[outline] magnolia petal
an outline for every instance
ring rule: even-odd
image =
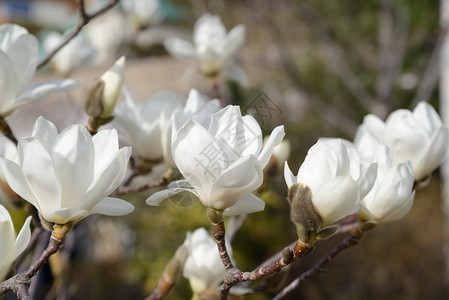
[[[225,49],[223,51],[223,55],[224,59],[226,59],[233,55],[237,50],[239,48],[243,45],[245,41],[246,29],[245,25],[239,25],[235,27],[227,34],[224,44]]]
[[[398,208],[395,213],[390,215],[388,219],[382,220],[383,223],[391,222],[396,221],[405,217],[411,209],[413,205],[414,201],[415,191],[413,191],[407,200],[403,203],[402,207]]]
[[[146,200],[146,204],[150,205],[151,206],[159,206],[161,202],[171,197],[172,196],[182,192],[189,192],[193,194],[198,197],[198,196],[195,191],[191,188],[177,187],[173,188],[169,188],[161,191],[159,191],[153,194],[148,198]]]
[[[6,180],[13,191],[37,208],[39,211],[39,206],[31,190],[28,185],[26,180],[23,174],[20,166],[13,162],[2,158],[0,158],[0,164],[1,168]]]
[[[80,203],[78,207],[83,208],[89,210],[93,208],[99,201],[114,191],[123,180],[126,173],[127,167],[128,162],[131,154],[131,148],[125,147],[119,150],[114,156],[110,158],[110,162],[103,170],[99,170],[99,172],[95,178],[89,189]]]
[[[262,132],[260,126],[253,116],[247,115],[242,118],[244,125],[245,140],[245,145],[243,150],[241,153],[242,156],[249,155],[253,155],[257,157],[260,153],[263,143],[262,136]]]
[[[323,227],[334,223],[352,213],[360,198],[359,193],[359,188],[356,182],[352,180],[349,176],[345,177],[336,177],[327,181],[317,191],[313,191],[312,201],[315,208],[322,218],[323,222]]]
[[[247,194],[243,196],[234,204],[234,205],[225,209],[223,215],[228,216],[236,215],[247,214],[264,210],[265,204],[266,203],[256,196],[252,194]]]
[[[21,139],[18,144],[19,154],[19,160],[21,164],[23,174],[29,187],[39,203],[39,212],[44,216],[60,206],[62,194],[61,187],[61,182],[56,170],[52,156],[41,142],[34,138],[30,137]]]
[[[285,161],[284,168],[284,177],[287,185],[289,189],[295,184],[297,183],[297,179],[292,172],[288,165],[287,161]]]
[[[80,198],[81,200],[94,179],[94,147],[91,136],[87,130],[81,125],[75,125],[64,129],[56,139],[52,151],[53,161],[61,183],[62,194],[61,207],[77,207]],[[72,178],[76,178],[75,182]]]
[[[193,115],[194,113],[198,111],[206,104],[204,100],[196,89],[191,89],[189,92],[186,102],[184,110],[185,115]]]
[[[135,208],[133,205],[126,201],[121,199],[110,197],[106,197],[98,203],[91,209],[89,214],[94,214],[96,213],[111,216],[121,216],[126,215],[132,212]]]
[[[175,163],[182,175],[195,187],[210,186],[215,179],[227,168],[232,158],[228,157],[226,153],[222,152],[220,147],[206,129],[199,124],[192,120],[188,120],[185,125],[180,128],[173,136],[172,143],[172,150]],[[213,160],[210,159],[210,153],[213,153]]]
[[[6,115],[5,113],[7,108],[10,104],[10,103],[15,97],[18,91],[18,76],[14,68],[14,66],[10,59],[4,52],[0,51],[0,89],[2,92],[2,96],[0,99],[0,112],[2,115]]]
[[[372,114],[369,114],[364,117],[363,122],[363,123],[370,134],[375,138],[381,142],[384,138],[384,134],[386,126],[384,122],[378,117]]]
[[[15,244],[15,254],[14,258],[17,258],[27,247],[30,241],[31,237],[30,223],[32,218],[30,215],[25,221],[16,239]]]
[[[263,172],[258,164],[258,160],[253,156],[248,156],[240,159],[227,168],[215,181],[212,186],[209,197],[204,197],[200,199],[206,207],[211,207],[217,209],[224,209],[233,205],[242,195],[247,194],[257,189],[263,183]]]
[[[284,126],[282,125],[275,128],[270,135],[269,139],[268,140],[258,158],[259,158],[261,168],[265,168],[265,167],[268,163],[273,151],[273,148],[277,145],[281,143],[285,135]]]
[[[223,73],[225,77],[231,81],[238,83],[240,86],[245,87],[245,88],[249,86],[249,83],[248,78],[245,72],[242,67],[240,67],[237,63],[231,62],[230,63],[226,63],[224,67],[223,68]]]
[[[95,175],[105,168],[109,161],[115,154],[119,149],[118,137],[116,129],[107,129],[105,130],[101,130],[96,134],[92,138],[95,155],[94,169]]]
[[[26,90],[21,94],[12,102],[8,105],[4,113],[6,115],[10,114],[16,109],[24,105],[32,102],[41,100],[49,96],[53,92],[65,91],[70,88],[72,88],[76,85],[73,80],[53,80],[28,86]]]
[[[55,125],[41,116],[40,115],[34,124],[33,129],[31,136],[37,139],[43,144],[45,148],[50,149],[54,148],[53,147],[54,141],[55,141],[58,135],[57,129]]]
[[[439,127],[443,126],[440,116],[438,114],[432,106],[426,102],[420,102],[416,107],[413,112],[413,114],[417,120],[419,120],[424,126],[428,131],[430,133],[432,133],[436,131]]]
[[[43,216],[46,221],[58,224],[65,224],[69,222],[77,222],[83,219],[89,215],[89,211],[81,208],[67,208],[63,207],[65,208],[58,208],[51,212]]]
[[[427,148],[427,151],[423,152],[422,156],[414,163],[413,168],[415,175],[415,179],[418,181],[425,178],[427,176],[441,164],[447,153],[449,144],[449,130],[445,127],[440,127],[434,135]]]
[[[197,58],[197,53],[195,48],[191,43],[181,39],[172,37],[173,38],[169,38],[164,41],[164,46],[167,51],[176,58],[182,60],[196,60]]]
[[[362,174],[357,181],[357,183],[359,186],[360,195],[360,199],[362,199],[370,192],[374,185],[376,181],[377,175],[377,171],[378,167],[377,163],[372,163],[368,168],[364,170]]]
[[[38,60],[38,44],[37,40],[33,35],[29,34],[24,34],[19,36],[16,40],[9,45],[6,51],[9,57],[13,63],[16,71],[19,77],[19,91],[23,89],[29,82],[35,73]]]

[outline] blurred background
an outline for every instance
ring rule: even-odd
[[[441,6],[439,1],[388,0],[370,1],[285,1],[224,1],[216,0],[164,1],[156,2],[143,18],[126,10],[121,4],[88,24],[81,34],[92,49],[88,60],[62,72],[50,64],[42,68],[34,79],[38,81],[65,76],[79,80],[80,87],[63,95],[57,94],[42,102],[28,106],[10,117],[13,129],[19,136],[29,133],[36,117],[42,115],[56,123],[60,129],[72,123],[86,122],[82,106],[85,94],[96,77],[100,76],[121,54],[127,57],[125,82],[136,98],[144,100],[159,90],[173,90],[184,100],[191,87],[213,99],[215,94],[208,80],[190,69],[188,65],[168,55],[161,42],[172,36],[190,39],[195,20],[206,12],[220,15],[228,31],[239,24],[246,25],[246,42],[235,57],[247,74],[249,86],[244,87],[220,77],[218,85],[222,96],[229,103],[241,105],[243,111],[254,114],[267,135],[277,125],[284,124],[292,149],[288,164],[295,173],[308,151],[319,137],[340,137],[352,140],[359,124],[367,113],[373,113],[384,119],[392,111],[399,108],[414,108],[419,101],[428,101],[436,108],[439,102],[438,80],[440,70],[446,68],[439,59],[443,39],[447,30],[440,25]],[[149,207],[143,202],[154,190],[126,196],[138,208],[131,215],[119,218],[91,217],[78,224],[84,227],[66,241],[67,250],[51,260],[52,268],[34,291],[37,299],[142,299],[153,290],[165,265],[185,238],[186,232],[201,226],[209,228],[204,208],[199,202],[181,204],[168,201],[160,207]],[[288,299],[444,299],[449,296],[448,241],[447,221],[443,211],[440,175],[436,171],[430,184],[417,192],[414,207],[402,221],[385,225],[368,233],[357,246],[344,251],[328,264],[326,271],[315,275],[299,287]],[[295,240],[295,230],[289,220],[289,210],[282,170],[278,169],[266,184],[267,189],[260,194],[267,204],[264,211],[250,215],[236,235],[232,245],[235,259],[242,270],[250,270]],[[77,1],[37,0],[0,0],[0,23],[11,22],[25,26],[42,41],[42,56],[49,50],[44,47],[45,36],[54,31],[63,34],[77,24]],[[263,285],[263,292],[250,295],[245,299],[272,299],[279,287],[307,269],[334,245],[344,238],[344,233],[317,244],[315,251]],[[182,277],[179,283],[165,299],[190,299],[191,293],[188,281]],[[86,7],[93,10],[108,2],[91,0]],[[53,277],[56,286],[45,289],[45,283]],[[152,174],[156,179],[165,170],[161,167]],[[18,219],[22,214],[21,210],[12,210]],[[135,184],[150,179],[138,178]],[[260,110],[261,98],[266,110]],[[252,286],[261,286],[262,282],[257,282]]]

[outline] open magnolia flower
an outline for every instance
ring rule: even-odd
[[[30,225],[31,217],[28,217],[25,222],[16,239],[16,236],[11,217],[5,207],[0,204],[0,274],[0,282],[4,280],[6,275],[15,259],[25,250],[29,243],[31,236]]]
[[[150,161],[162,159],[163,151],[161,141],[162,130],[169,121],[171,115],[179,104],[176,96],[173,92],[163,91],[152,95],[148,100],[140,102],[134,100],[129,90],[123,89],[125,96],[125,101],[118,104],[114,112],[115,118],[112,124],[117,128],[124,143],[132,146],[133,154],[140,159]]]
[[[201,227],[197,229],[192,233],[187,233],[187,237],[183,244],[188,247],[189,254],[183,269],[183,276],[189,280],[193,292],[198,295],[208,290],[211,291],[216,291],[220,284],[224,279],[225,273],[225,269],[219,255],[218,249],[216,243],[207,231],[207,230]],[[232,259],[232,249],[228,243],[227,245],[227,251]]]
[[[308,212],[308,216],[312,216],[319,215],[318,222],[312,230],[318,230],[322,227],[330,225],[356,211],[360,200],[370,191],[374,184],[376,177],[376,164],[372,164],[367,168],[363,170],[360,164],[360,160],[357,153],[354,148],[349,145],[351,143],[338,139],[322,139],[310,148],[304,162],[300,167],[297,176],[294,176],[286,162],[284,172],[286,182],[289,189],[298,187],[303,188],[308,187],[311,191],[311,199],[302,199],[298,201],[311,201],[311,203],[292,205],[292,207],[312,207],[314,211]],[[305,223],[309,220],[303,220]]]
[[[158,0],[122,0],[121,3],[123,9],[125,13],[130,20],[137,29],[141,29],[153,24],[156,24],[162,21],[163,17],[161,13],[161,5]]]
[[[46,119],[40,117],[36,120],[31,137],[21,138],[18,145],[19,163],[4,159],[0,159],[2,169],[5,177],[12,190],[36,207],[43,219],[50,223],[63,224],[78,221],[92,214],[98,213],[107,215],[118,216],[128,214],[134,209],[133,205],[121,199],[107,197],[121,182],[124,178],[131,151],[129,147],[119,148],[116,130],[102,130],[92,137],[82,125],[74,125],[67,128],[58,135],[55,125]]]
[[[402,163],[408,160],[411,162],[415,178],[418,181],[422,180],[440,165],[446,155],[449,144],[449,132],[448,128],[444,127],[439,116],[432,106],[425,102],[420,102],[413,112],[403,109],[396,110],[388,116],[385,123],[377,117],[373,115],[369,115],[364,118],[363,124],[356,135],[355,143],[359,145],[367,145],[368,143],[373,146],[371,151],[377,151],[378,143],[381,142],[386,144],[391,150],[397,163]],[[366,146],[361,146],[366,149]]]
[[[244,25],[235,26],[228,34],[218,15],[212,15],[207,13],[198,19],[195,25],[193,37],[194,45],[187,41],[176,38],[169,38],[163,43],[168,52],[178,59],[197,62],[200,72],[206,76],[216,76],[219,72],[223,72],[226,77],[243,85],[247,85],[247,79],[243,70],[232,61],[232,55],[244,44],[246,30]]]
[[[2,96],[0,100],[0,117],[6,117],[18,108],[33,101],[43,99],[53,92],[68,90],[77,84],[72,80],[54,80],[36,84],[28,85],[36,70],[38,59],[38,43],[35,37],[29,33],[25,28],[14,24],[4,24],[0,26],[0,91],[2,91]]]
[[[358,214],[363,221],[373,221],[377,223],[385,223],[398,220],[405,216],[410,210],[412,206],[415,192],[412,192],[414,181],[413,171],[409,162],[397,164],[394,163],[393,155],[389,148],[383,145],[379,149],[374,161],[378,163],[377,179],[372,189],[361,202],[361,207]]]
[[[251,115],[242,116],[238,106],[228,106],[213,115],[211,123],[208,129],[191,119],[184,123],[179,124],[176,118],[172,119],[173,132],[172,143],[173,158],[179,170],[187,181],[173,182],[169,185],[169,189],[154,194],[147,199],[147,205],[158,205],[163,200],[170,196],[183,191],[187,191],[196,195],[205,206],[218,210],[224,211],[225,215],[241,214],[263,210],[264,202],[252,194],[263,182],[263,169],[267,164],[270,158],[274,147],[281,142],[285,134],[282,126],[275,128],[262,151],[262,133],[259,125]]]
[[[178,107],[175,113],[173,113],[169,110],[165,110],[162,116],[165,120],[162,120],[162,149],[165,163],[172,168],[177,168],[173,158],[171,146],[172,132],[172,126],[170,120],[173,116],[178,124],[185,124],[188,120],[190,118],[197,122],[204,127],[208,128],[213,114],[220,110],[220,103],[218,99],[207,101],[202,97],[196,89],[192,89],[189,93],[187,100],[183,108]]]

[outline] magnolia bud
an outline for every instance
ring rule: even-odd
[[[86,113],[92,117],[98,117],[104,119],[109,118],[114,110],[118,98],[121,92],[124,76],[125,57],[123,56],[118,59],[112,67],[108,70],[98,79],[95,82],[89,90],[86,97],[85,106]]]
[[[290,214],[292,222],[296,225],[298,237],[303,243],[308,241],[310,232],[316,232],[320,230],[322,226],[322,219],[316,211],[313,206],[312,199],[312,193],[309,187],[304,185],[300,183],[295,183],[297,184],[292,185],[288,192],[288,198],[290,205]]]

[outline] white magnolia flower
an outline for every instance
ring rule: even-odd
[[[369,115],[364,118],[363,128],[359,130],[354,143],[362,145],[365,144],[364,149],[369,148],[365,142],[367,141],[373,146],[370,152],[377,151],[378,142],[384,142],[391,150],[397,163],[402,163],[410,159],[412,166],[415,178],[418,181],[422,180],[440,165],[446,154],[449,144],[449,130],[443,126],[441,119],[432,106],[425,102],[420,102],[413,112],[403,109],[397,110],[390,114],[384,123],[377,117],[373,115]]]
[[[3,172],[10,187],[19,195],[34,206],[45,220],[52,223],[61,224],[78,221],[94,213],[116,216],[128,214],[135,208],[126,201],[108,196],[121,182],[124,178],[131,150],[127,147],[119,149],[117,134],[115,130],[102,130],[92,137],[82,125],[74,125],[67,128],[58,135],[55,125],[40,116],[34,125],[32,135],[21,139],[18,145],[19,163],[1,158],[0,162]]]
[[[400,219],[408,213],[412,206],[415,192],[412,192],[414,181],[413,171],[409,162],[397,164],[394,163],[393,155],[389,148],[384,145],[380,147],[378,152],[374,160],[378,163],[377,179],[372,189],[365,198],[362,199],[359,214],[363,220],[374,221],[380,223],[385,223],[395,221]]]
[[[126,15],[128,16],[138,29],[143,28],[147,26],[152,24],[156,24],[162,21],[162,15],[160,11],[160,7],[159,0],[122,0],[121,3],[123,9]]]
[[[193,61],[197,63],[199,68],[200,72],[206,76],[214,76],[222,71],[226,77],[243,85],[247,84],[246,76],[243,70],[237,65],[232,60],[234,54],[244,43],[246,30],[244,25],[235,26],[228,34],[219,16],[211,15],[207,13],[198,19],[195,25],[193,35],[194,45],[187,41],[177,38],[169,38],[164,42],[164,46],[170,54],[181,60]]]
[[[263,210],[264,202],[252,194],[263,182],[263,170],[269,161],[274,147],[281,142],[285,134],[282,126],[275,128],[262,151],[262,133],[259,125],[252,116],[242,116],[238,106],[228,106],[213,115],[211,123],[208,129],[191,119],[184,124],[178,124],[176,117],[172,120],[173,129],[172,146],[173,156],[176,166],[187,181],[174,182],[169,185],[169,189],[154,194],[146,200],[148,205],[157,205],[166,198],[183,191],[188,191],[196,195],[205,206],[219,210],[224,210],[225,215],[248,213]]]
[[[77,84],[72,80],[54,80],[36,84],[29,85],[31,79],[35,73],[38,61],[38,44],[37,39],[24,28],[14,24],[4,24],[0,26],[0,90],[2,94],[0,101],[0,116],[4,118],[20,107],[33,101],[43,99],[48,96],[53,92],[63,91],[73,87]]]
[[[204,99],[196,89],[192,89],[189,93],[187,100],[183,108],[178,107],[175,113],[165,110],[163,116],[164,120],[162,122],[163,126],[162,133],[162,149],[165,163],[172,168],[177,168],[173,158],[171,145],[172,139],[172,126],[170,120],[173,116],[178,124],[184,125],[188,120],[190,118],[197,122],[204,127],[208,128],[211,121],[212,115],[220,110],[220,103],[218,99],[207,101]]]
[[[2,203],[8,207],[13,206],[16,201],[22,201],[20,197],[14,192],[11,189],[7,183],[2,171],[0,167],[0,185],[1,189],[0,194],[0,203]],[[10,160],[18,164],[19,159],[17,147],[13,142],[8,139],[5,139],[4,143],[4,148],[2,157],[6,159]]]
[[[6,275],[15,259],[25,250],[29,243],[31,236],[30,226],[31,217],[28,217],[25,222],[16,239],[16,236],[11,217],[5,207],[0,204],[0,241],[1,239],[0,248],[0,282],[4,280]]]
[[[224,279],[225,273],[225,269],[219,255],[218,249],[215,241],[204,228],[198,228],[192,233],[187,233],[187,237],[183,244],[189,249],[189,255],[184,265],[183,272],[183,276],[189,280],[192,289],[195,294],[200,294],[207,290],[211,290],[216,291],[220,284]],[[232,249],[228,243],[227,246],[228,253],[232,258]]]
[[[360,165],[360,160],[357,153],[354,148],[349,146],[348,142],[337,139],[322,139],[310,148],[306,157],[298,172],[297,176],[294,176],[286,162],[284,172],[286,182],[289,189],[297,182],[309,187],[312,193],[312,201],[315,211],[320,215],[323,227],[331,224],[339,220],[356,211],[360,200],[370,191],[374,184],[376,177],[376,165],[373,164],[363,171]]]
[[[148,100],[140,102],[134,100],[129,90],[124,89],[125,101],[118,104],[114,112],[115,118],[112,124],[117,127],[124,143],[132,146],[133,152],[138,158],[151,161],[162,158],[163,152],[161,140],[162,130],[166,125],[179,103],[175,94],[167,91],[162,91],[151,96]]]
[[[74,69],[87,64],[91,61],[95,53],[95,49],[90,45],[82,34],[79,34],[60,50],[51,60],[51,65],[54,69],[57,72],[63,76],[68,76]],[[43,46],[46,52],[48,53],[54,50],[58,46],[65,37],[65,36],[55,31],[53,31],[46,35],[43,41]]]

